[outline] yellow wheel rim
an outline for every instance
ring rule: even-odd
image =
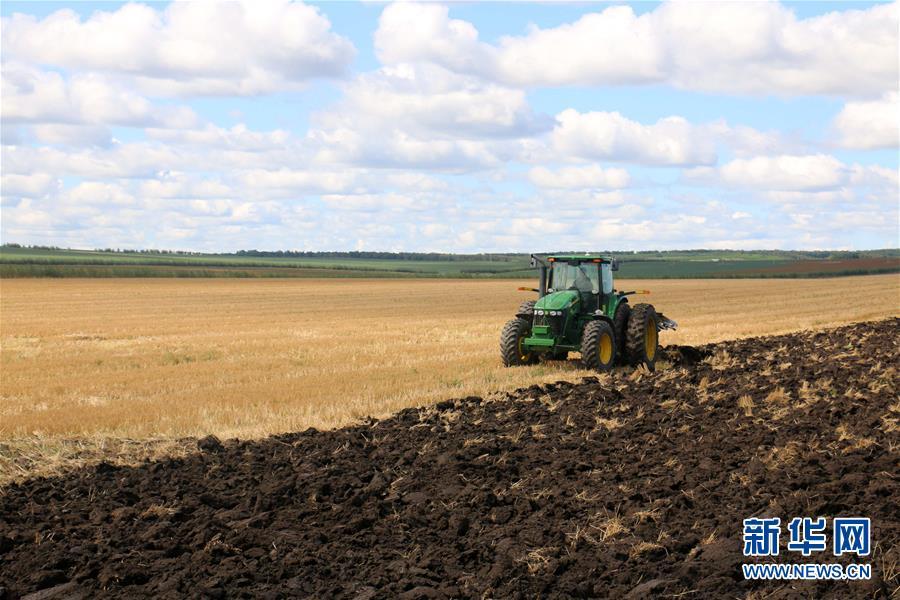
[[[530,352],[525,351],[523,347],[523,343],[525,339],[525,336],[521,336],[523,337],[518,338],[517,346],[518,350],[519,358],[521,362],[526,362],[530,357]]]
[[[600,365],[606,365],[612,360],[613,350],[612,337],[607,334],[603,334],[600,339],[599,355]]]
[[[658,339],[658,332],[655,323],[651,320],[647,325],[645,333],[645,352],[648,359],[652,361],[655,357]]]

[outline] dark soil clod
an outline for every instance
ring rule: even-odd
[[[217,437],[213,435],[209,435],[209,436],[199,439],[197,443],[198,449],[204,452],[213,453],[218,453],[224,451],[225,447]]]

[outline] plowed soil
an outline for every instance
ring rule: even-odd
[[[887,598],[897,590],[900,558],[900,405],[897,398],[899,318],[815,333],[751,339],[693,348],[667,348],[667,364],[654,373],[627,370],[575,384],[563,382],[485,398],[470,397],[401,412],[390,418],[332,431],[313,430],[251,442],[200,440],[196,455],[133,467],[98,466],[53,479],[37,479],[5,488],[0,499],[0,596],[73,597],[318,597],[322,598],[579,597]],[[873,524],[872,580],[865,582],[745,582],[740,571],[742,519],[752,516],[778,516],[785,522],[796,516],[868,516]],[[806,559],[781,549],[784,562],[848,562],[824,553]]]

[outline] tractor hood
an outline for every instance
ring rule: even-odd
[[[574,303],[579,301],[579,292],[572,290],[564,290],[547,294],[538,300],[535,305],[535,309],[552,310],[560,311],[566,309]]]

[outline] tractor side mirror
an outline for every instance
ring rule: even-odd
[[[611,262],[611,270],[614,271],[618,271],[619,269],[619,264],[618,260],[614,258]]]

